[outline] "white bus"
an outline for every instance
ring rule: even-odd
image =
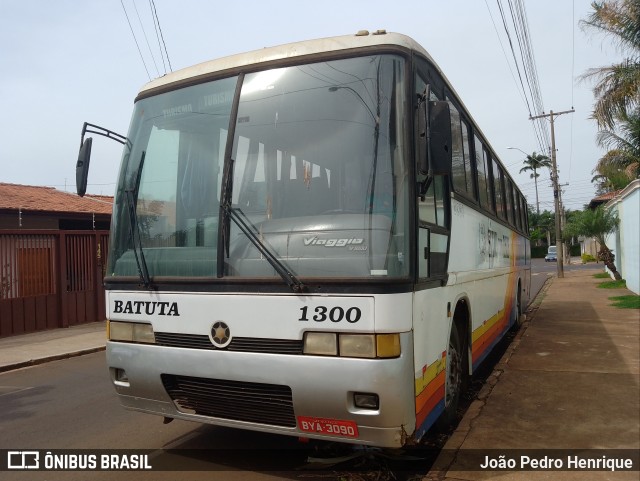
[[[529,297],[530,264],[526,201],[447,80],[425,50],[408,36],[379,31],[283,45],[219,59],[168,74],[147,84],[137,96],[127,137],[85,123],[77,166],[78,194],[85,193],[91,144],[87,131],[117,139],[125,145],[114,204],[106,278],[108,322],[107,362],[112,381],[124,407],[165,417],[286,435],[394,448],[417,442],[436,421],[452,422],[464,383],[510,327],[518,325]]]

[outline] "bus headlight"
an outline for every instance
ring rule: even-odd
[[[303,350],[304,354],[325,355],[333,356],[337,355],[337,336],[335,333],[315,332],[307,332],[304,337],[304,345]]]
[[[400,339],[400,335],[396,333],[392,334],[341,334],[325,332],[307,332],[304,337],[303,354],[316,355],[364,358],[395,358],[400,356],[401,352]]]
[[[376,350],[375,335],[349,334],[341,334],[339,337],[339,343],[340,355],[345,357],[374,358],[376,357]]]
[[[142,343],[155,343],[155,338],[152,325],[144,323],[116,322],[109,322],[108,326],[109,340],[114,341]]]

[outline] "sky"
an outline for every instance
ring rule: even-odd
[[[0,0],[0,182],[50,187],[75,192],[75,169],[82,125],[86,121],[126,135],[136,94],[145,83],[169,70],[161,58],[149,0]],[[531,205],[535,205],[535,185],[528,173],[518,173],[527,152],[540,151],[529,115],[543,113],[530,111],[525,102],[496,0],[393,0],[327,0],[313,2],[283,0],[231,2],[207,0],[154,0],[171,68],[175,70],[218,57],[296,41],[382,29],[411,36],[427,50],[446,75]],[[578,80],[587,69],[612,64],[622,56],[607,37],[583,29],[578,23],[590,13],[590,0],[524,0],[544,111],[576,111],[556,118],[555,127],[558,169],[566,209],[579,210],[595,196],[591,172],[604,151],[596,145],[597,125],[590,118],[593,105],[592,83]],[[100,136],[94,139],[87,193],[113,195],[123,146]],[[547,169],[538,178],[540,209],[553,211],[553,194]],[[144,58],[143,64],[132,30]]]

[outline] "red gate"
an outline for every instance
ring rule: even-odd
[[[105,319],[104,289],[102,282],[105,273],[108,244],[108,231],[2,231],[0,235],[0,337],[96,321]]]

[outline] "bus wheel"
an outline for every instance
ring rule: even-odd
[[[521,294],[521,287],[520,283],[518,283],[516,296],[515,303],[514,307],[515,311],[514,315],[515,319],[511,329],[514,331],[516,331],[520,328],[524,321],[524,316],[522,307]]]
[[[467,354],[466,347],[461,335],[459,326],[454,322],[452,329],[447,351],[446,360],[445,395],[445,408],[438,422],[438,428],[444,431],[452,427],[457,422],[457,410],[459,403],[461,394],[466,384],[466,363]]]

